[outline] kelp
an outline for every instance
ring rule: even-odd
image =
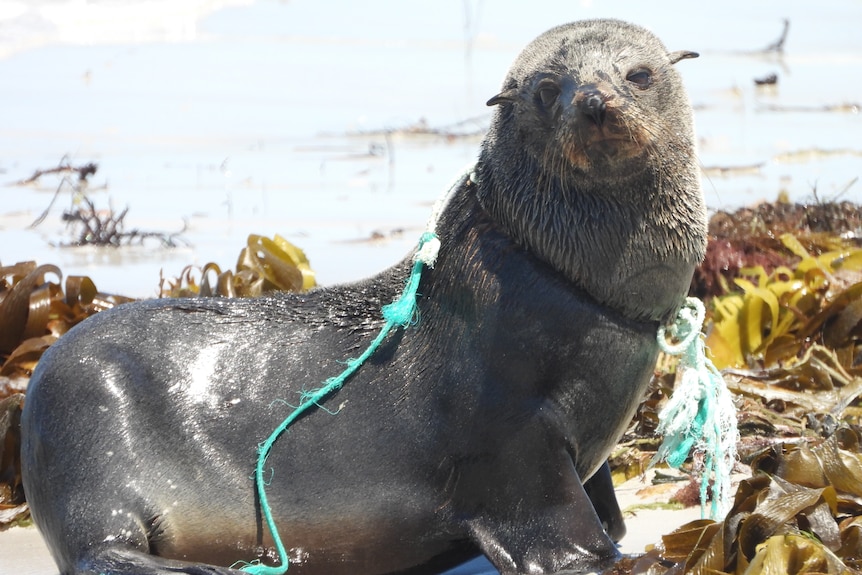
[[[52,264],[38,265],[34,262],[23,262],[10,266],[0,266],[0,376],[28,377],[44,351],[77,323],[98,312],[132,300],[132,298],[99,292],[92,280],[86,276],[68,276],[62,289],[62,271]],[[236,271],[222,271],[216,263],[209,263],[201,268],[202,281],[200,285],[194,280],[194,267],[186,267],[179,277],[172,280],[161,279],[160,293],[163,297],[202,296],[254,297],[272,291],[302,291],[315,286],[315,276],[303,251],[277,234],[273,239],[251,234],[238,259]]]
[[[65,290],[61,288],[62,272],[54,265],[38,265],[34,262],[23,262],[10,266],[0,266],[0,530],[12,525],[25,524],[29,516],[21,482],[19,445],[20,439],[19,422],[27,379],[45,350],[76,324],[97,312],[131,299],[99,293],[90,277],[70,276],[65,279]]]
[[[801,204],[780,201],[738,210],[733,213],[718,212],[710,218],[707,254],[702,265],[696,270],[691,292],[709,302],[711,326],[707,343],[713,360],[718,367],[766,367],[801,356],[811,344],[820,343],[838,351],[843,365],[851,370],[861,352],[856,343],[862,330],[862,208],[852,202]]]
[[[695,272],[691,288],[692,294],[706,300],[726,293],[741,269],[763,267],[768,275],[777,267],[794,268],[800,257],[783,245],[780,238],[788,233],[797,238],[807,252],[815,255],[844,248],[862,245],[862,207],[851,202],[830,202],[802,204],[780,200],[773,203],[763,203],[757,206],[741,208],[733,212],[718,211],[710,218],[708,231],[709,237],[705,259]]]
[[[711,357],[719,368],[732,367],[773,365],[796,357],[815,341],[825,342],[833,348],[840,349],[848,368],[853,368],[856,356],[862,351],[857,342],[862,333],[862,248],[846,245],[818,254],[811,254],[794,235],[784,234],[780,238],[782,245],[800,259],[794,267],[778,266],[769,274],[763,266],[741,268],[733,283],[738,289],[712,299],[712,328],[707,339]]]
[[[64,189],[68,189],[71,193],[73,205],[84,194],[89,185],[89,177],[95,174],[98,170],[98,164],[92,162],[78,166],[73,166],[68,158],[64,156],[56,167],[45,169],[38,169],[27,179],[16,182],[15,186],[27,186],[36,185],[43,176],[50,175],[60,176],[60,181],[49,204],[46,208],[30,226],[35,228],[44,221],[58,197]],[[77,176],[76,180],[71,176]]]
[[[61,288],[62,273],[55,265],[38,265],[34,262],[22,262],[11,266],[0,267],[0,372],[1,376],[28,376],[44,350],[76,324],[97,312],[131,300],[130,298],[100,293],[90,278],[85,276],[68,276],[65,282],[65,290]]]
[[[656,435],[659,419],[658,414],[672,392],[675,378],[672,362],[660,362],[655,375],[651,380],[648,388],[628,428],[608,459],[614,485],[618,486],[628,480],[643,474],[661,443],[661,437]]]
[[[833,421],[841,421],[858,425],[862,422],[862,409],[855,405],[862,392],[862,377],[849,373],[840,362],[836,352],[816,343],[799,360],[767,369],[755,370],[726,370],[725,380],[730,390],[739,396],[758,400],[762,406],[770,410],[776,418],[781,417],[788,421],[788,427],[799,429],[804,426],[813,427],[812,421],[818,417],[828,416]]]
[[[253,234],[248,237],[247,244],[241,251],[236,266],[236,271],[222,270],[216,263],[209,263],[198,269],[188,265],[175,280],[162,279],[160,285],[160,297],[222,296],[227,297],[255,297],[275,291],[304,291],[316,286],[315,275],[305,254],[301,249],[279,235],[275,235],[272,239]]]
[[[23,393],[12,393],[0,399],[0,531],[13,525],[22,525],[28,522],[29,515],[21,478],[21,472],[20,453],[18,447],[20,443],[20,419],[24,396]],[[0,387],[6,387],[3,382],[0,377]]]
[[[858,431],[845,427],[826,440],[780,444],[765,451],[752,463],[753,476],[740,482],[732,508],[723,521],[699,520],[688,523],[661,537],[661,543],[623,571],[616,572],[674,575],[685,573],[698,575],[779,573],[784,574],[820,573],[831,574],[857,573],[862,566],[862,456]]]
[[[858,397],[862,394],[862,378],[849,374],[839,362],[834,351],[816,344],[801,358],[792,363],[754,370],[724,370],[724,379],[735,400],[740,438],[738,454],[742,463],[747,464],[763,449],[788,438],[810,437],[815,439],[832,434],[841,422],[862,424],[862,408],[857,406]],[[643,474],[661,442],[661,438],[655,435],[659,412],[673,392],[675,376],[674,372],[660,372],[653,379],[628,429],[609,458],[615,486]],[[696,475],[699,461],[691,461],[683,469]]]

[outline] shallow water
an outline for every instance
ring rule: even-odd
[[[862,46],[856,26],[862,19],[862,2],[724,2],[694,11],[687,2],[665,2],[660,9],[642,2],[531,2],[527,12],[515,2],[442,1],[404,3],[393,1],[345,2],[203,1],[47,2],[0,2],[0,81],[3,85],[0,136],[0,248],[0,263],[31,259],[59,264],[66,273],[89,273],[101,290],[139,296],[155,295],[160,270],[175,277],[186,264],[214,262],[232,267],[248,233],[281,234],[305,249],[323,284],[355,279],[391,264],[413,247],[434,199],[477,151],[477,138],[416,137],[386,138],[381,132],[426,122],[431,129],[482,130],[490,115],[483,103],[497,91],[510,62],[531,38],[553,25],[578,18],[620,17],[651,27],[671,49],[694,49],[702,58],[679,63],[695,107],[706,196],[712,208],[727,208],[775,197],[780,189],[801,202],[834,197],[860,174]],[[32,231],[26,226],[47,206],[59,180],[43,176],[39,188],[8,185],[58,163],[65,156],[74,164],[98,162],[90,193],[99,208],[128,206],[127,228],[175,231],[187,220],[189,248],[112,250],[51,248],[68,240],[59,216],[72,200],[70,193],[62,194],[47,221]],[[750,53],[778,39],[784,17],[792,23],[783,56]],[[780,80],[775,90],[756,89],[752,79],[776,72]],[[854,185],[841,198],[860,199],[862,186]],[[743,173],[709,169],[758,166]],[[771,106],[801,107],[807,111],[772,111]],[[814,111],[821,106],[845,106],[839,111]],[[375,231],[384,239],[367,241]]]

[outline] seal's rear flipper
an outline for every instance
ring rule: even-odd
[[[86,557],[75,564],[72,570],[64,575],[80,575],[96,573],[100,575],[175,575],[179,574],[196,575],[247,575],[243,571],[204,564],[197,564],[167,559],[142,552],[134,548],[115,544],[107,544],[100,546],[94,547]]]
[[[605,462],[603,466],[584,484],[584,488],[606,532],[614,542],[618,542],[626,535],[626,526],[616,496],[608,462]]]

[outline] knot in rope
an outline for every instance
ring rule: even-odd
[[[440,240],[434,232],[426,232],[420,237],[419,246],[413,257],[414,261],[420,261],[428,267],[433,269],[441,244]]]
[[[680,355],[690,347],[695,338],[699,337],[705,317],[705,308],[702,302],[696,298],[687,298],[682,308],[678,311],[676,319],[669,327],[661,325],[658,331],[658,342],[662,351],[670,355]],[[667,340],[667,331],[679,343],[673,344]]]

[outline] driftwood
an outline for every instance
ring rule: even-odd
[[[174,232],[148,231],[133,229],[128,231],[124,230],[124,219],[128,212],[128,208],[123,209],[118,215],[111,207],[105,211],[97,211],[92,201],[84,195],[81,201],[84,206],[63,212],[62,220],[76,231],[72,234],[77,238],[64,246],[80,246],[89,245],[118,247],[126,245],[141,245],[148,239],[156,239],[165,247],[176,247],[189,244],[180,237],[187,229],[187,221],[181,230]]]
[[[22,186],[35,184],[42,177],[48,175],[58,175],[63,176],[49,204],[30,227],[35,228],[44,221],[61,193],[65,189],[69,189],[73,199],[73,206],[63,212],[62,219],[70,229],[74,239],[70,242],[59,244],[63,246],[82,246],[86,245],[120,247],[126,245],[139,245],[150,239],[156,239],[165,247],[176,247],[189,244],[180,237],[187,229],[185,221],[182,229],[175,232],[132,230],[126,231],[124,228],[128,207],[117,213],[111,207],[107,210],[97,210],[93,202],[87,195],[90,177],[98,171],[97,163],[87,163],[80,166],[74,166],[64,157],[56,167],[35,170],[32,176],[12,184]]]

